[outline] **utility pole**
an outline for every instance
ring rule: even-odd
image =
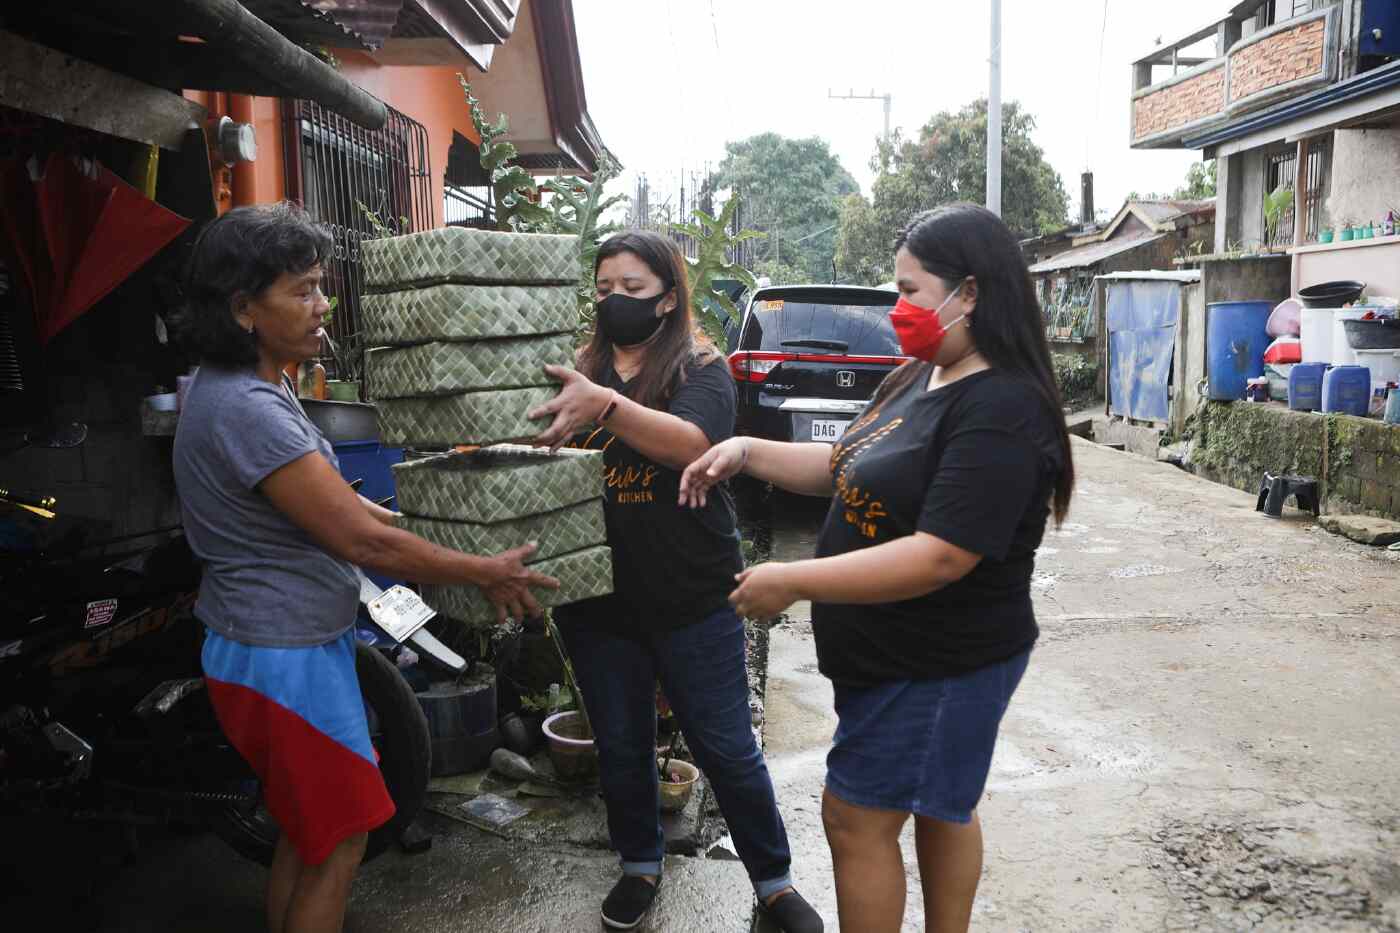
[[[991,0],[990,72],[989,76],[986,189],[986,208],[999,216],[1002,212],[1002,117],[1001,92],[1001,0]]]
[[[828,92],[828,99],[855,100],[881,100],[883,104],[884,127],[883,138],[887,144],[890,139],[890,127],[892,94],[888,93],[877,94],[872,90],[867,94],[856,95],[851,89],[846,95],[834,94],[829,87]]]

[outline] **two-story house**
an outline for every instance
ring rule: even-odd
[[[1198,150],[1217,165],[1215,253],[1283,249],[1291,255],[1293,289],[1329,279],[1364,279],[1375,294],[1400,295],[1400,237],[1384,235],[1384,219],[1391,213],[1400,218],[1400,4],[1394,0],[1249,0],[1235,5],[1221,19],[1135,62],[1132,77],[1131,147]],[[1343,241],[1339,233],[1342,227],[1366,227],[1366,238]],[[1289,191],[1273,203],[1268,203],[1269,193]]]

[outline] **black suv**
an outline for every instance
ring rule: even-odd
[[[753,294],[742,323],[737,346],[728,359],[738,390],[737,433],[781,441],[837,441],[886,375],[905,361],[888,316],[899,295],[892,290],[841,285],[763,287]]]

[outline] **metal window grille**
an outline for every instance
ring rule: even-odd
[[[1305,170],[1307,179],[1307,192],[1304,205],[1305,215],[1305,227],[1304,242],[1312,243],[1317,241],[1323,225],[1322,214],[1326,196],[1330,187],[1331,136],[1320,136],[1309,140]]]
[[[493,205],[489,188],[453,185],[449,181],[444,188],[444,216],[446,225],[487,229],[494,229]]]
[[[359,305],[363,282],[360,260],[360,243],[388,231],[389,235],[426,230],[433,226],[428,139],[425,127],[391,107],[386,125],[378,131],[367,130],[311,101],[296,100],[286,102],[286,157],[289,194],[301,202],[312,217],[327,226],[335,242],[333,256],[326,269],[325,294],[338,302],[328,330],[333,341],[354,343],[360,331]],[[337,378],[353,375],[333,372]]]
[[[1296,172],[1297,154],[1295,148],[1272,154],[1267,157],[1265,169],[1265,186],[1264,191],[1266,196],[1281,185],[1292,186],[1296,192]],[[1271,234],[1268,226],[1267,219],[1263,214],[1263,206],[1261,201],[1261,228],[1264,232],[1263,238],[1266,246],[1292,245],[1294,234],[1296,199],[1294,204],[1281,213],[1276,226]]]

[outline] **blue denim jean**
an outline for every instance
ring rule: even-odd
[[[623,635],[578,621],[560,623],[592,723],[599,755],[600,779],[613,847],[619,852],[625,874],[660,875],[665,844],[659,817],[659,786],[656,762],[655,682],[659,680],[695,758],[713,790],[737,851],[760,898],[790,886],[790,850],[767,767],[752,731],[743,623],[732,610],[724,609],[689,627],[651,634]]]

